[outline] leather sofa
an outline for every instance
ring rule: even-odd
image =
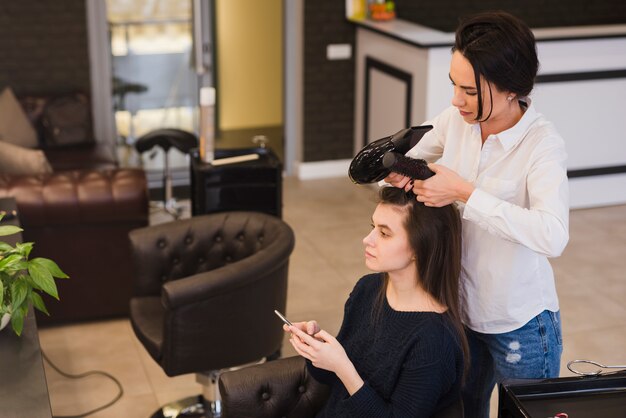
[[[35,242],[31,257],[44,257],[53,259],[71,278],[57,281],[60,301],[49,298],[43,298],[50,313],[49,317],[37,312],[38,324],[43,325],[108,318],[128,315],[132,284],[132,266],[128,234],[130,230],[148,225],[149,209],[148,189],[145,174],[141,169],[118,168],[113,145],[93,141],[88,143],[42,148],[52,168],[52,173],[32,175],[18,175],[0,174],[0,197],[13,197],[16,201],[24,242]]]
[[[41,325],[99,319],[128,315],[132,284],[132,267],[128,234],[130,230],[148,225],[148,200],[145,174],[142,170],[113,168],[106,170],[88,169],[58,172],[40,176],[14,176],[0,175],[0,197],[12,197],[16,200],[24,241],[35,243],[31,256],[49,258],[55,261],[71,279],[57,281],[60,300],[44,298],[50,317],[37,312],[37,321]]]

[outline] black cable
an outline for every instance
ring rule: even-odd
[[[50,360],[42,350],[41,351],[44,359],[55,371],[66,378],[77,379],[83,378],[92,375],[102,375],[110,379],[118,386],[119,392],[113,400],[102,406],[78,415],[68,415],[60,416],[62,415],[52,416],[55,418],[82,418],[107,408],[111,406],[121,398],[123,394],[123,388],[119,380],[107,372],[95,370],[74,375],[64,372]]]

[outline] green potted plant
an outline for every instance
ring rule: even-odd
[[[18,336],[22,333],[25,317],[31,304],[40,311],[49,315],[40,293],[44,292],[59,300],[55,278],[69,278],[54,261],[44,258],[38,258],[28,259],[34,244],[30,242],[24,243],[16,243],[14,247],[0,240],[0,329],[9,324],[9,319],[13,330]],[[7,236],[22,232],[21,228],[11,225],[0,225],[0,236]]]

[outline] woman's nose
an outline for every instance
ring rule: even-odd
[[[372,240],[371,238],[374,231],[373,228],[372,230],[369,234],[364,237],[362,241],[365,246],[370,246],[372,242]]]
[[[461,93],[460,89],[455,88],[453,94],[451,102],[452,105],[456,107],[460,107],[464,106],[465,102],[462,96],[462,91]]]

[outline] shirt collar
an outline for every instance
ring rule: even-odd
[[[527,104],[526,110],[519,121],[512,127],[496,135],[505,150],[509,150],[511,148],[521,140],[528,129],[536,119],[540,116],[536,111],[532,103],[531,99],[527,97],[524,97],[519,99]]]

